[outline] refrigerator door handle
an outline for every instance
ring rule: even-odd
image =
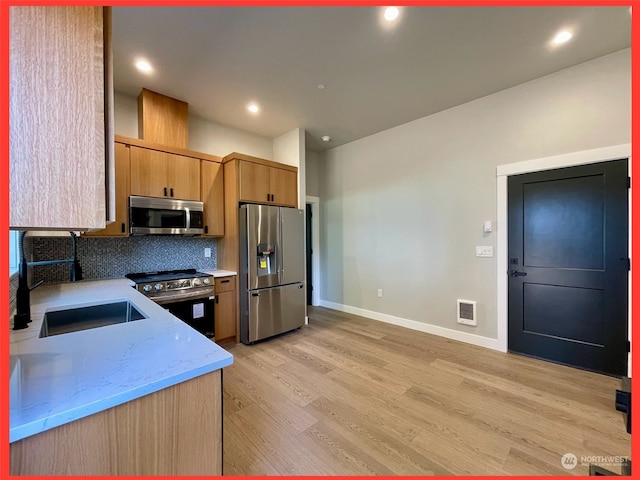
[[[284,259],[283,258],[283,253],[285,250],[285,246],[283,240],[282,228],[283,220],[281,209],[279,207],[278,212],[278,229],[277,231],[278,247],[280,250],[277,261],[278,263],[277,267],[278,277],[278,283],[282,285],[282,272],[284,271],[283,266]]]
[[[260,295],[260,294],[256,292],[252,292],[251,295],[255,297],[259,297]]]

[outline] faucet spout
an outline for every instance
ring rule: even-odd
[[[16,300],[16,313],[14,316],[14,324],[13,329],[16,330],[27,328],[29,322],[31,322],[30,299],[30,291],[36,288],[45,281],[41,280],[31,287],[28,286],[27,271],[27,267],[32,266],[51,265],[56,264],[67,263],[71,265],[70,270],[70,281],[82,280],[82,272],[77,257],[77,253],[76,236],[74,232],[70,232],[72,240],[72,245],[73,253],[70,259],[27,262],[24,250],[24,239],[27,232],[23,230],[19,237],[19,241],[18,246],[21,260],[19,267],[19,279]]]

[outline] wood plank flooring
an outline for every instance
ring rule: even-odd
[[[234,364],[224,370],[224,475],[588,475],[588,466],[580,464],[582,456],[630,456],[630,435],[626,433],[623,415],[614,409],[615,389],[621,387],[618,379],[512,354],[506,354],[324,308],[309,307],[309,325],[288,334],[250,346],[239,344],[226,347],[234,356]],[[571,471],[562,467],[561,457],[573,452],[579,464]],[[603,466],[619,473],[619,465]]]

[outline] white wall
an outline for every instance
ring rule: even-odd
[[[317,152],[307,151],[305,153],[305,176],[306,192],[307,196],[319,196],[320,189],[319,184],[319,157]]]
[[[496,258],[475,258],[475,245],[496,245],[496,232],[483,234],[482,227],[485,220],[496,221],[496,166],[536,158],[630,142],[631,127],[630,68],[630,48],[394,128],[328,151],[320,155],[321,240],[323,301],[334,307],[349,307],[431,326],[469,333],[492,339],[497,337]],[[458,325],[455,320],[456,298],[478,301],[478,327]],[[377,298],[377,288],[383,288],[383,298]]]
[[[306,199],[305,176],[305,155],[306,151],[305,144],[305,130],[301,128],[296,128],[278,137],[273,140],[273,160],[280,163],[293,166],[298,167],[298,206],[303,209]]]
[[[208,121],[189,115],[189,149],[195,151],[214,155],[223,156],[233,152],[237,152],[270,160],[273,159],[273,140],[219,124]],[[114,126],[116,134],[138,138],[138,113],[137,98],[129,96],[116,92],[114,98]]]

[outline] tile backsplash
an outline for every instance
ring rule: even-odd
[[[193,268],[201,270],[217,269],[217,243],[215,238],[172,236],[133,236],[121,238],[77,237],[77,256],[82,272],[82,279],[122,278],[126,273]],[[26,237],[24,246],[27,261],[36,261],[66,259],[72,257],[72,239],[68,237]],[[29,284],[44,280],[48,282],[65,282],[70,280],[70,264],[64,264],[30,267]],[[15,296],[17,284],[17,274],[10,279],[10,313],[15,307]],[[211,248],[211,257],[204,257],[205,248]]]
[[[112,238],[82,237],[77,238],[77,255],[82,271],[82,279],[122,278],[127,273],[191,268],[200,269],[215,269],[217,264],[216,257],[216,240],[211,238],[172,236],[133,236],[124,238]],[[26,243],[27,259],[35,261],[72,258],[72,242],[70,237],[30,237]],[[35,282],[43,279],[50,282],[68,281],[70,277],[70,265],[34,266],[32,276]],[[204,248],[211,248],[211,258],[204,257]],[[29,258],[30,251],[34,258]]]

